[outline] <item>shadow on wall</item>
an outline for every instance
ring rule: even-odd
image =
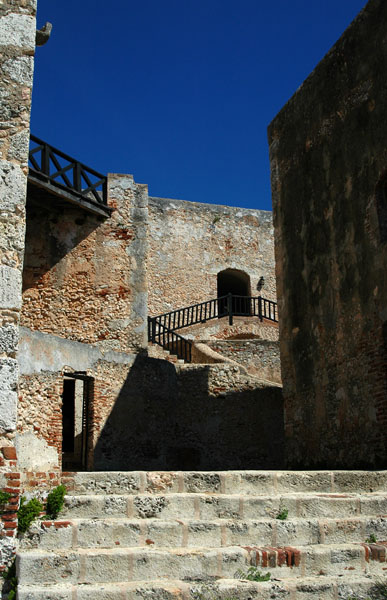
[[[94,470],[205,470],[282,468],[284,461],[283,451],[284,439],[282,389],[274,386],[237,392],[209,393],[209,379],[210,365],[176,371],[174,366],[166,361],[139,355],[136,360],[120,393],[97,443],[94,456]]]
[[[27,203],[25,249],[23,277],[23,291],[37,286],[46,273],[56,265],[96,229],[101,225],[101,217],[87,213],[78,208],[69,206],[64,208],[56,205],[54,199],[46,199],[47,205],[44,207],[29,198]]]

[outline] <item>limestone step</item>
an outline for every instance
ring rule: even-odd
[[[354,517],[349,519],[310,519],[296,518],[284,520],[269,519],[249,520],[221,519],[209,520],[186,520],[175,519],[165,520],[152,518],[146,519],[106,518],[94,519],[74,519],[66,521],[45,521],[35,523],[25,535],[20,548],[38,548],[42,550],[73,549],[82,548],[151,547],[221,548],[231,546],[258,546],[281,547],[297,544],[303,546],[319,544],[361,543],[371,538],[378,540],[387,540],[387,518],[363,517]]]
[[[24,585],[64,583],[79,584],[118,583],[120,582],[181,579],[188,581],[209,581],[221,578],[234,578],[240,570],[245,573],[251,564],[261,568],[264,573],[270,572],[273,577],[283,579],[294,579],[307,576],[314,577],[360,575],[385,576],[385,556],[370,557],[365,546],[359,544],[324,545],[300,546],[296,549],[289,548],[285,550],[232,547],[218,549],[208,548],[162,548],[158,549],[148,548],[81,549],[57,551],[27,550],[17,556],[17,575],[20,582]]]
[[[47,586],[37,585],[19,585],[18,592],[18,600],[183,600],[270,600],[274,599],[319,600],[332,600],[353,598],[376,597],[377,590],[375,584],[369,577],[348,576],[344,581],[342,577],[315,577],[301,578],[297,580],[279,580],[264,582],[239,581],[234,579],[223,579],[213,583],[187,582],[179,580],[171,580],[167,582],[149,580],[140,584],[136,582],[118,583],[82,584],[77,586],[66,584]]]
[[[137,471],[135,472],[95,472],[65,473],[63,480],[70,494],[132,494],[147,493],[151,494],[190,493],[234,494],[247,495],[266,495],[297,492],[310,492],[325,494],[368,493],[387,490],[387,471],[241,471],[209,472],[149,472]]]
[[[77,496],[66,496],[64,508],[60,517],[62,521],[68,518],[81,518],[118,517],[177,519],[214,519],[218,518],[253,519],[264,517],[276,518],[282,510],[287,509],[289,518],[298,517],[311,518],[315,517],[348,518],[355,516],[387,516],[387,493],[377,492],[369,494],[319,494],[311,493],[264,495],[260,496],[235,494],[235,495],[202,493],[135,494],[84,494]]]

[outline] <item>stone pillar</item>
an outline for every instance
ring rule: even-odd
[[[14,539],[16,531],[16,512],[19,489],[19,479],[17,473],[16,453],[13,444],[16,430],[18,369],[17,362],[18,327],[22,298],[22,275],[24,248],[26,188],[27,183],[30,115],[36,24],[36,0],[3,0],[0,4],[0,50],[2,63],[0,73],[0,109],[2,125],[0,131],[0,488],[8,491],[13,495],[10,504],[5,508],[0,525],[0,569],[9,563],[14,551]]]

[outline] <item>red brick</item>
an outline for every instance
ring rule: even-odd
[[[17,523],[16,521],[13,521],[9,522],[4,522],[4,528],[7,529],[16,529],[17,527]]]
[[[2,448],[2,452],[5,459],[9,460],[16,459],[17,457],[16,450],[14,447],[10,446],[7,446]]]

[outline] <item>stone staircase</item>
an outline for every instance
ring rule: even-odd
[[[34,525],[21,543],[17,558],[20,600],[222,600],[283,599],[296,600],[379,599],[387,597],[387,472],[323,471],[315,472],[228,471],[224,472],[103,472],[67,474],[63,479],[68,491],[65,510],[57,521],[43,521]],[[270,582],[243,581],[240,572],[246,573],[250,566],[255,566],[263,573],[271,573]]]

